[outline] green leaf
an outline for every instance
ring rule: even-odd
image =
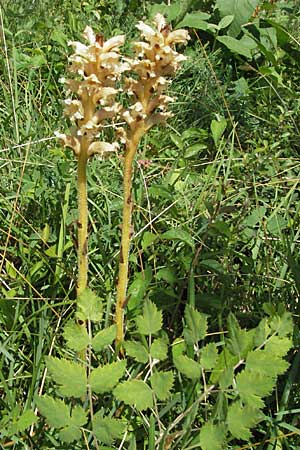
[[[246,368],[258,372],[267,377],[269,376],[275,378],[279,375],[284,373],[288,367],[288,363],[282,359],[281,355],[278,357],[274,351],[274,353],[270,351],[270,347],[267,347],[263,350],[256,350],[248,354],[246,361]],[[291,346],[291,342],[289,342],[289,347]],[[274,346],[275,351],[276,351],[276,347]],[[286,347],[283,348],[286,350]]]
[[[233,355],[238,355],[240,359],[245,358],[248,352],[253,349],[254,342],[255,329],[247,331],[241,328],[237,320],[234,315],[230,312],[228,319],[228,329],[229,335],[228,344],[228,348]]]
[[[68,443],[70,443],[76,440],[76,441],[80,441],[81,437],[81,432],[79,428],[71,426],[66,426],[66,427],[59,431],[59,436],[62,441]]]
[[[189,232],[186,231],[178,227],[177,228],[173,228],[167,231],[161,235],[161,238],[164,239],[169,240],[180,241],[185,243],[194,249],[194,241]]]
[[[208,269],[211,270],[220,274],[224,274],[224,269],[222,264],[221,264],[217,261],[213,259],[204,259],[206,260],[201,260],[200,263],[202,265]]]
[[[157,280],[162,280],[166,281],[170,284],[174,284],[177,280],[176,272],[172,269],[168,267],[164,267],[160,269],[159,269],[156,274],[155,277]]]
[[[91,389],[95,392],[100,394],[102,393],[111,391],[119,381],[124,374],[126,369],[126,360],[120,360],[122,361],[117,361],[97,368],[92,371],[90,378]]]
[[[239,439],[248,440],[251,436],[250,428],[254,427],[262,418],[261,412],[248,406],[242,407],[240,403],[237,401],[230,405],[228,409],[227,420],[228,428],[230,432],[235,438]]]
[[[280,337],[292,334],[293,330],[293,323],[291,313],[285,311],[282,315],[275,315],[271,320],[269,323],[270,328],[275,332],[277,332],[278,336]]]
[[[221,450],[225,448],[225,444],[226,432],[224,424],[219,424],[215,425],[210,422],[208,422],[202,426],[200,432],[200,445],[203,450]]]
[[[83,350],[88,346],[90,341],[86,328],[78,324],[71,320],[71,321],[68,322],[64,328],[64,332],[63,335],[65,339],[67,342],[67,346],[73,350],[79,352]]]
[[[153,359],[161,360],[162,361],[166,359],[167,357],[168,350],[168,346],[164,339],[160,339],[162,338],[158,338],[153,341],[153,342],[150,349],[150,354]]]
[[[127,355],[133,358],[138,362],[143,363],[147,363],[149,359],[148,353],[146,349],[142,344],[142,343],[134,341],[126,341],[124,344],[125,350]]]
[[[140,380],[129,380],[120,384],[115,388],[113,392],[118,401],[122,401],[126,404],[135,407],[139,411],[145,410],[153,406],[153,401],[152,392],[150,388],[144,381]]]
[[[221,118],[220,120],[212,120],[210,125],[213,138],[215,145],[217,146],[226,128],[227,124],[227,122],[225,118]]]
[[[63,427],[69,424],[70,420],[70,410],[69,406],[65,404],[63,400],[59,399],[55,399],[47,395],[36,398],[36,404],[41,414],[46,418],[47,422],[50,427],[59,428]]]
[[[185,309],[185,314],[184,312],[185,319],[185,323],[186,327],[185,327],[183,332],[185,340],[188,344],[193,345],[197,343],[206,336],[207,330],[207,315],[203,314],[188,304]]]
[[[162,326],[162,312],[157,309],[156,305],[149,300],[146,300],[144,304],[143,311],[143,315],[141,315],[136,318],[136,322],[137,328],[139,333],[146,335],[154,334],[161,330]]]
[[[156,372],[151,376],[150,380],[151,386],[152,388],[159,400],[165,400],[171,395],[170,391],[172,388],[174,380],[174,376],[172,372],[168,371],[169,372]]]
[[[264,403],[262,398],[270,394],[275,385],[274,378],[265,375],[259,372],[252,371],[246,369],[239,373],[236,378],[236,384],[237,390],[241,399],[243,403],[253,408],[259,409],[264,407]]]
[[[234,20],[234,16],[232,15],[227,15],[222,18],[218,24],[218,29],[224,29],[228,27],[233,21]]]
[[[200,29],[203,30],[207,30],[208,26],[207,22],[206,22],[211,16],[211,15],[204,12],[199,11],[195,11],[197,12],[190,13],[185,16],[182,21],[178,23],[177,28],[187,27],[192,28]]]
[[[171,139],[175,145],[178,149],[183,150],[184,145],[182,139],[178,134],[171,132],[169,135]]]
[[[99,352],[109,345],[111,345],[114,340],[116,336],[116,325],[112,325],[106,328],[105,328],[97,333],[92,340],[92,346],[95,352]]]
[[[214,368],[216,364],[217,360],[218,354],[217,348],[215,343],[209,343],[201,349],[200,364],[201,365],[203,369],[205,369],[209,370]]]
[[[85,368],[83,365],[63,359],[59,359],[51,356],[45,357],[47,367],[51,375],[54,380],[59,386],[59,391],[61,395],[66,396],[78,398],[82,397],[86,394],[87,384],[86,373]]]
[[[226,389],[233,384],[234,373],[234,369],[232,367],[228,367],[223,370],[219,378],[219,383],[220,389],[224,390]]]
[[[117,439],[121,439],[125,431],[126,425],[123,421],[116,419],[108,417],[102,417],[102,412],[99,412],[94,415],[93,422],[93,431],[97,439],[98,439],[103,443],[109,445],[113,443]]]
[[[75,441],[73,440],[79,441],[81,437],[81,432],[80,427],[86,424],[87,420],[87,412],[80,406],[75,406],[72,412],[71,419],[70,417],[69,425],[60,430],[59,434],[62,441],[69,443]]]
[[[292,341],[291,339],[286,337],[272,336],[268,341],[265,346],[265,351],[270,354],[280,358],[284,357],[288,352],[292,346]]]
[[[99,322],[102,317],[103,307],[101,299],[91,290],[87,288],[82,293],[77,300],[77,304],[78,310],[76,314],[77,318],[83,321],[90,320],[95,322]]]
[[[216,6],[219,10],[222,18],[229,15],[233,15],[234,18],[228,31],[230,35],[235,36],[239,35],[241,30],[241,26],[247,23],[251,17],[259,3],[259,0],[216,0]]]
[[[244,38],[239,40],[233,37],[229,36],[218,36],[217,39],[220,42],[224,45],[231,51],[240,55],[244,56],[248,58],[252,58],[252,50],[256,49],[256,45],[255,41],[250,38],[246,36],[242,37]]]
[[[12,434],[14,434],[19,433],[24,431],[38,420],[37,416],[35,415],[33,411],[29,410],[27,410],[17,418],[16,422],[14,421],[13,420],[9,427],[11,435]]]
[[[142,244],[142,249],[145,250],[158,238],[158,235],[148,231],[146,231],[143,233]]]
[[[174,364],[178,371],[180,372],[188,378],[191,379],[199,379],[201,374],[201,368],[200,364],[184,355],[180,355],[173,358]]]
[[[152,278],[152,272],[151,268],[147,268],[147,269],[140,273],[136,273],[133,281],[128,289],[128,295],[129,299],[128,304],[128,309],[131,310],[135,309],[139,305],[140,305],[144,297],[151,282]]]
[[[202,152],[207,149],[207,145],[202,143],[197,143],[199,144],[195,144],[191,145],[185,149],[184,154],[184,158],[192,158],[199,154],[201,152]]]
[[[233,378],[233,369],[240,359],[237,355],[233,355],[226,346],[218,356],[217,362],[213,370],[209,380],[210,384],[216,384],[222,380],[222,385],[223,385],[222,389],[225,389],[224,385],[229,382],[228,386],[231,385]],[[231,383],[228,379],[232,372]]]

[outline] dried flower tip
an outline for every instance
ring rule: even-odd
[[[114,142],[114,143],[103,142],[97,141],[99,142],[95,142],[91,143],[88,149],[88,156],[90,157],[96,154],[102,157],[104,157],[113,152],[116,152],[119,148],[119,147],[118,143]]]

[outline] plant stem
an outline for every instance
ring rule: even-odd
[[[124,309],[126,305],[126,297],[128,281],[129,263],[129,253],[131,237],[132,206],[132,183],[133,161],[141,138],[144,133],[144,127],[142,123],[133,130],[127,140],[124,163],[123,186],[123,204],[122,227],[119,267],[119,273],[117,289],[117,295],[115,319],[117,328],[116,339],[116,347],[120,348],[124,339]]]
[[[77,291],[77,297],[87,288],[88,267],[88,213],[87,190],[87,173],[86,175],[88,157],[84,142],[82,142],[82,147],[78,159],[77,175],[78,191],[78,268]]]

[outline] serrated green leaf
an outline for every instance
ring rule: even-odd
[[[79,428],[72,426],[71,427],[70,425],[65,427],[59,431],[59,436],[62,441],[68,443],[70,443],[76,440],[76,441],[80,441],[81,436],[81,432]]]
[[[287,312],[284,312],[284,314],[280,316],[276,315],[270,320],[269,324],[272,331],[277,332],[278,336],[281,337],[286,336],[292,333],[293,331],[293,324],[292,317],[291,313]]]
[[[109,345],[111,345],[114,340],[116,336],[116,325],[112,325],[106,328],[105,328],[97,333],[92,340],[92,346],[95,352],[99,352]]]
[[[184,312],[185,320],[185,324],[186,326],[183,333],[185,340],[187,344],[193,345],[206,336],[207,330],[207,315],[203,314],[188,304],[185,309],[185,314]]]
[[[200,445],[202,450],[221,450],[225,448],[226,432],[225,425],[221,424],[213,424],[208,422],[202,426],[199,434],[200,440]]]
[[[136,323],[139,333],[146,335],[154,334],[161,330],[162,326],[162,312],[158,310],[155,304],[148,300],[144,302],[143,315],[138,316],[136,319]]]
[[[129,380],[120,384],[115,388],[113,392],[118,401],[122,401],[126,404],[135,407],[139,411],[140,411],[153,407],[153,401],[152,392],[150,388],[144,381],[140,380]]]
[[[156,372],[151,376],[150,380],[151,386],[152,388],[159,400],[165,400],[171,395],[170,391],[172,388],[174,380],[174,376],[172,372],[168,371],[169,372]]]
[[[217,348],[215,343],[209,343],[201,349],[200,364],[203,368],[209,370],[214,368],[216,364],[217,360],[218,354]]]
[[[172,354],[173,358],[175,358],[185,353],[186,351],[186,345],[185,341],[181,338],[177,338],[172,344]]]
[[[263,350],[256,350],[248,354],[246,361],[246,368],[255,372],[259,372],[266,377],[271,377],[275,378],[279,375],[284,373],[288,367],[288,363],[280,357],[277,356],[275,352],[270,351],[270,347],[267,347]]]
[[[126,369],[126,360],[117,361],[112,363],[101,366],[93,370],[90,377],[90,383],[92,391],[100,394],[106,392],[110,392],[116,385],[124,374]]]
[[[67,342],[67,346],[73,350],[79,352],[83,350],[88,346],[90,341],[89,338],[87,331],[85,327],[81,326],[73,321],[69,321],[65,326],[63,335],[65,339]]]
[[[228,388],[228,387],[232,385],[234,376],[234,371],[233,367],[228,367],[230,368],[225,368],[222,372],[219,378],[219,383],[220,389],[224,390]]]
[[[150,349],[150,354],[153,359],[161,360],[162,361],[166,359],[167,357],[168,350],[168,346],[164,339],[160,339],[162,338],[158,338],[153,341],[153,342]]]
[[[100,321],[102,317],[103,307],[101,299],[91,290],[88,288],[86,288],[77,299],[77,304],[78,310],[76,314],[77,318],[84,321],[89,320],[96,322]]]
[[[255,329],[247,331],[241,328],[237,320],[234,315],[230,313],[227,321],[228,325],[229,338],[227,342],[228,342],[227,346],[231,353],[235,355],[238,355],[240,359],[245,358],[248,352],[253,349],[254,343]]]
[[[236,387],[239,395],[244,404],[248,405],[250,407],[258,409],[263,408],[264,404],[262,398],[270,394],[275,385],[274,378],[265,375],[259,372],[255,372],[246,369],[239,373],[236,378]]]
[[[86,372],[84,367],[80,364],[63,359],[59,359],[51,356],[45,358],[46,360],[46,365],[49,372],[54,380],[59,386],[59,391],[61,395],[66,396],[78,398],[82,397],[86,394],[87,384]]]
[[[255,330],[254,341],[254,345],[258,347],[259,346],[266,342],[267,339],[270,334],[270,328],[268,325],[268,320],[267,318],[263,318],[258,325]]]
[[[180,228],[174,228],[167,231],[161,235],[162,240],[163,239],[170,240],[181,241],[185,243],[194,249],[194,241],[189,232],[186,231]]]
[[[10,423],[9,429],[11,434],[16,434],[24,431],[38,420],[37,416],[35,415],[33,411],[29,410],[27,410],[17,418],[17,420]]]
[[[272,336],[267,342],[264,349],[266,352],[271,354],[279,358],[281,358],[285,356],[291,348],[292,346],[292,339],[286,337]]]
[[[46,418],[47,422],[50,427],[59,428],[63,427],[69,424],[70,420],[70,410],[69,406],[65,404],[63,400],[59,399],[55,399],[47,395],[36,398],[36,404],[41,414]]]
[[[185,375],[187,378],[194,379],[199,379],[201,374],[201,368],[200,364],[184,355],[180,355],[173,358],[174,364],[178,371]]]
[[[125,431],[126,425],[123,421],[116,419],[108,417],[102,417],[101,411],[94,415],[93,422],[93,431],[97,439],[98,439],[103,443],[109,445],[113,443],[117,439],[121,439]]]
[[[143,345],[142,343],[134,341],[126,341],[124,344],[125,350],[127,355],[133,358],[138,362],[143,363],[147,363],[149,359],[148,353],[146,349]]]
[[[81,437],[81,432],[80,427],[86,424],[87,420],[87,412],[80,406],[75,406],[72,411],[71,417],[68,426],[64,427],[59,433],[61,440],[68,443],[75,441],[73,440],[79,441]]]
[[[232,371],[235,366],[238,362],[239,361],[239,357],[237,355],[233,355],[229,350],[229,349],[225,347],[219,355],[218,354],[217,362],[214,368],[210,377],[209,382],[212,384],[217,384],[222,377],[222,376],[226,376],[225,373],[228,369]],[[225,384],[225,379],[224,382]]]
[[[254,427],[262,418],[261,412],[248,406],[242,407],[238,401],[231,404],[228,409],[227,420],[228,428],[230,432],[235,438],[239,439],[248,440],[251,436],[250,428]]]

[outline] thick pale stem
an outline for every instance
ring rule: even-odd
[[[123,207],[122,230],[119,265],[119,272],[117,290],[117,295],[115,319],[117,328],[116,339],[116,347],[120,348],[124,339],[124,309],[126,305],[126,300],[129,266],[129,255],[131,236],[132,206],[132,183],[133,161],[141,138],[144,132],[143,126],[139,126],[132,132],[130,137],[127,141],[124,165],[123,192]]]
[[[86,289],[88,276],[88,214],[87,191],[87,173],[86,175],[88,156],[83,144],[78,159],[78,166],[77,170],[78,176],[77,183],[78,181],[78,268],[77,291],[77,297]]]

